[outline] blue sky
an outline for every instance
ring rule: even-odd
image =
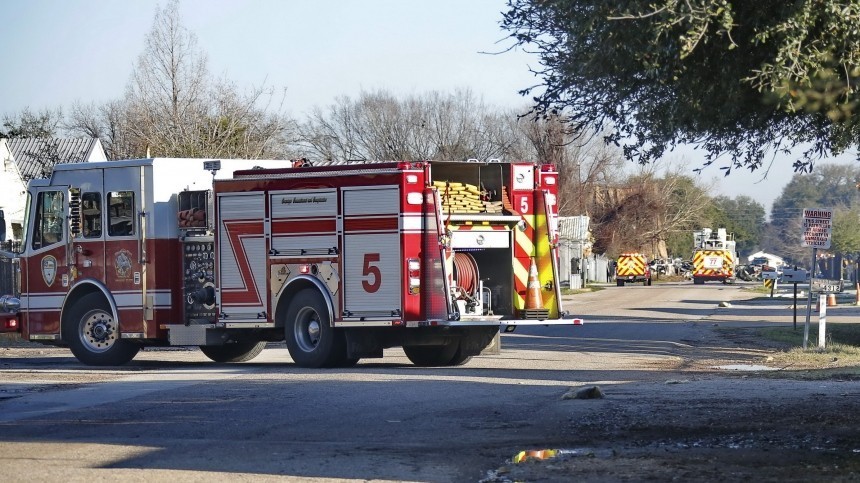
[[[264,85],[286,90],[287,111],[299,119],[314,106],[327,106],[339,95],[355,96],[362,90],[384,89],[399,95],[419,94],[433,90],[448,92],[467,87],[489,104],[519,109],[528,103],[517,91],[537,83],[528,66],[537,67],[536,58],[520,49],[493,56],[484,52],[499,52],[509,45],[499,27],[504,0],[181,0],[180,8],[183,24],[198,36],[198,47],[208,55],[210,73],[235,81],[241,89]],[[167,3],[150,0],[8,0],[3,3],[5,48],[2,57],[4,75],[0,77],[0,115],[17,112],[27,106],[36,111],[48,107],[68,107],[74,102],[103,102],[121,97],[158,6]],[[763,174],[738,171],[725,179],[714,165],[703,173],[702,182],[715,184],[718,191],[729,196],[748,194],[768,208],[792,175],[791,162],[779,158],[764,181],[759,181]],[[701,155],[687,148],[669,156],[692,169],[701,165]]]
[[[264,85],[287,89],[287,106],[294,115],[301,115],[315,105],[328,105],[337,95],[355,95],[361,90],[385,89],[398,94],[422,93],[430,90],[449,91],[466,86],[492,104],[520,107],[527,103],[516,91],[537,82],[527,67],[535,59],[521,50],[493,56],[481,52],[499,52],[509,45],[498,25],[505,0],[435,0],[431,1],[357,0],[302,1],[290,0],[183,0],[179,6],[184,25],[197,35],[199,46],[207,54],[212,75],[223,75],[245,87]],[[120,97],[151,26],[158,2],[147,0],[16,0],[4,2],[5,38],[22,39],[4,53],[4,71],[16,74],[0,79],[0,112],[69,104],[74,101],[110,100]]]

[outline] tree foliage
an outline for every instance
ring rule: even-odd
[[[706,151],[706,166],[725,154],[730,160],[724,168],[727,174],[734,168],[758,169],[769,153],[803,146],[808,149],[795,161],[795,169],[810,170],[817,157],[842,152],[860,142],[860,122],[856,116],[860,75],[860,4],[852,0],[816,1],[659,0],[649,3],[630,0],[510,0],[502,22],[516,46],[535,51],[540,57],[540,85],[522,91],[534,95],[536,115],[564,113],[577,133],[612,129],[606,141],[622,144],[626,156],[643,164],[655,160],[679,144],[693,143]]]
[[[42,138],[55,136],[59,129],[63,118],[62,109],[46,109],[36,112],[31,111],[28,107],[18,113],[5,115],[2,124],[2,129],[0,129],[0,138]]]
[[[832,208],[834,212],[831,252],[838,253],[852,253],[854,232],[858,232],[858,218],[850,213],[856,213],[858,205],[858,195],[857,184],[860,179],[860,167],[852,165],[830,164],[817,166],[814,172],[800,175],[796,174],[784,188],[781,194],[774,202],[771,212],[772,235],[767,238],[766,249],[773,251],[798,264],[809,266],[810,249],[801,247],[802,219],[804,208]]]
[[[715,230],[719,228],[726,228],[727,232],[733,234],[736,245],[736,249],[739,255],[746,255],[758,250],[761,244],[763,230],[766,222],[766,213],[763,206],[748,196],[740,196],[733,198],[718,196],[712,199],[705,216],[705,222],[701,227],[709,227]]]
[[[621,184],[613,187],[606,187],[606,196],[601,197],[603,202],[595,206],[593,218],[594,222],[595,252],[606,253],[613,257],[624,251],[642,251],[648,255],[664,258],[671,255],[688,254],[692,248],[692,232],[696,228],[709,201],[706,190],[689,177],[673,171],[660,176],[648,171],[630,176]],[[685,238],[687,249],[674,243]],[[673,252],[669,251],[670,241]]]
[[[834,210],[833,217],[832,235],[830,252],[850,255],[854,259],[860,251],[860,229],[857,228],[860,223],[860,207],[855,205],[850,207],[846,206],[842,206]]]
[[[327,108],[316,107],[299,131],[306,155],[311,158],[333,160],[454,160],[502,158],[508,154],[511,129],[503,114],[486,105],[467,90],[448,94],[433,92],[400,99],[384,89],[371,92],[361,92],[356,100],[343,95]]]

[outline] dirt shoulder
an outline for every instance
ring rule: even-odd
[[[730,303],[695,321],[696,336],[684,341],[680,363],[664,365],[663,380],[602,387],[603,398],[557,401],[569,416],[544,449],[561,449],[561,455],[546,459],[530,458],[519,464],[509,462],[487,473],[486,481],[745,481],[857,481],[860,477],[860,440],[856,412],[860,399],[860,381],[856,374],[857,364],[825,353],[798,361],[787,356],[790,345],[762,338],[758,329],[776,326],[792,327],[793,307],[791,300],[738,295]],[[860,320],[860,307],[846,305],[828,308],[828,323],[851,323]],[[805,304],[798,308],[800,331],[805,321]]]

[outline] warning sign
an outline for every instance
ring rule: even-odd
[[[809,247],[827,249],[831,247],[832,223],[833,209],[803,209],[803,229],[802,246]]]

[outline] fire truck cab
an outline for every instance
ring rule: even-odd
[[[416,365],[460,365],[487,347],[498,335],[499,327],[582,323],[563,312],[557,278],[557,173],[551,165],[495,162],[384,162],[295,167],[292,161],[158,159],[56,165],[51,178],[31,181],[28,190],[26,233],[20,258],[20,297],[2,299],[7,308],[18,309],[14,326],[26,340],[67,346],[82,363],[115,366],[129,361],[145,346],[198,346],[212,361],[237,362],[253,359],[269,341],[285,341],[295,363],[305,367],[350,366],[365,357],[382,357],[383,348],[400,346]]]

